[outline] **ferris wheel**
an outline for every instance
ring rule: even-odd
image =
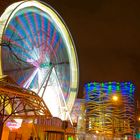
[[[62,19],[55,10],[48,5],[44,3],[39,1],[32,0],[30,1],[23,1],[15,3],[8,7],[0,18],[0,22],[2,23],[0,31],[1,47],[1,54],[2,58],[1,63],[1,74],[10,76],[14,80],[22,87],[33,91],[41,97],[45,102],[53,116],[58,117],[64,120],[68,118],[73,105],[77,94],[78,82],[78,63],[77,56],[73,40],[69,31]]]

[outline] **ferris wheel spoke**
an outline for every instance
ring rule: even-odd
[[[67,61],[63,61],[61,62],[53,63],[54,66],[61,65],[69,65],[69,62]]]
[[[41,31],[42,35],[41,34],[42,38],[42,42],[43,41],[45,40],[44,33],[44,29],[45,21],[43,17],[41,17],[41,25],[42,33]],[[43,45],[43,47],[44,47],[44,46]]]
[[[9,73],[16,72],[29,70],[34,68],[33,65],[32,67],[28,67],[20,68],[22,67],[15,68],[8,70],[9,69],[4,70],[4,72]]]
[[[33,26],[31,21],[32,15],[33,14],[30,14],[24,13],[24,16],[26,20],[26,22],[28,26],[28,28],[31,34],[31,36],[33,40],[33,44],[36,45],[37,44],[35,39],[34,36],[34,31]]]
[[[61,81],[60,81],[55,68],[54,67],[56,77],[58,82],[59,88],[60,86],[61,91],[63,91],[61,84]]]
[[[54,28],[54,31],[50,45],[51,46],[53,46],[56,38],[56,30]]]
[[[51,74],[53,69],[53,67],[51,67],[50,72],[49,70],[48,76],[45,82],[46,82],[44,86],[43,91],[41,97],[43,98],[45,91],[47,87],[48,83],[50,79]],[[42,83],[42,85],[43,85],[43,84]]]
[[[25,45],[29,46],[30,44],[25,40],[29,37],[25,36],[24,36],[19,32],[18,31],[16,27],[17,26],[11,25],[7,28],[12,32],[9,38],[9,36],[8,32],[4,37],[4,39],[6,39],[6,41],[11,42],[12,41],[16,42],[19,41],[17,42],[22,41],[26,44]],[[15,36],[15,37],[14,38],[14,36]],[[6,37],[7,37],[8,38],[6,38]]]
[[[51,47],[53,51],[51,52],[53,52],[50,59],[53,60],[55,58],[53,57],[57,57],[56,56],[58,49],[60,46],[62,42],[62,38],[60,38],[56,44],[55,47],[52,48],[52,45]]]
[[[24,88],[29,88],[29,87],[31,83],[35,77],[39,69],[37,67],[29,77],[27,80],[23,85]]]
[[[55,68],[54,69],[55,73],[58,83],[59,87],[61,90],[60,89],[60,94],[61,102],[63,102],[61,106],[60,104],[61,109],[63,113],[61,114],[65,115],[64,118],[67,118],[67,116],[72,124],[73,124],[72,121],[70,114],[69,109],[67,105],[66,100],[63,93],[63,89],[61,85],[61,81],[60,81]]]
[[[50,67],[47,74],[46,75],[43,79],[44,79],[42,83],[40,81],[41,85],[40,84],[39,89],[37,93],[38,95],[43,87],[43,91],[41,97],[43,97],[45,92],[45,90],[48,84],[48,82],[50,78],[50,76],[52,72],[53,67]],[[39,75],[39,77],[40,77],[40,76]]]
[[[51,27],[49,26],[51,26],[51,22],[49,20],[48,22],[47,27],[46,31],[47,29],[47,36],[46,41],[49,42],[50,36],[50,31]]]
[[[26,28],[26,27],[22,21],[22,20],[24,16],[18,17],[20,16],[16,16],[15,19],[15,20],[21,28],[23,33],[28,36],[28,41],[29,39],[30,43],[32,43],[32,39],[29,33]]]

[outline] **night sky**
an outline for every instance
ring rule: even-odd
[[[49,4],[59,13],[66,23],[73,37],[77,51],[79,62],[79,77],[80,75],[79,84],[79,88],[78,97],[83,98],[83,88],[85,83],[93,81],[101,82],[114,81],[120,82],[127,81],[132,81],[136,88],[136,97],[140,99],[139,95],[140,93],[140,0],[90,0],[86,1],[82,0],[43,0]],[[0,3],[0,15],[7,6],[16,1],[14,0],[6,0],[1,2]]]

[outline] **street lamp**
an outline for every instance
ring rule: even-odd
[[[114,102],[118,101],[118,99],[119,99],[117,95],[114,95],[113,94],[112,99]]]
[[[116,107],[120,106],[119,107],[124,104],[123,103],[122,95],[119,93],[115,93],[111,95],[112,104],[118,106]]]

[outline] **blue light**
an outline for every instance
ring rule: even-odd
[[[99,92],[103,92],[107,94],[111,94],[117,92],[121,93],[123,95],[127,95],[132,96],[133,93],[134,95],[135,87],[131,82],[109,82],[101,83],[95,82],[91,82],[86,84],[85,85],[85,90],[86,96],[86,100],[89,100],[89,97],[87,97],[94,93],[97,92],[95,93]]]

